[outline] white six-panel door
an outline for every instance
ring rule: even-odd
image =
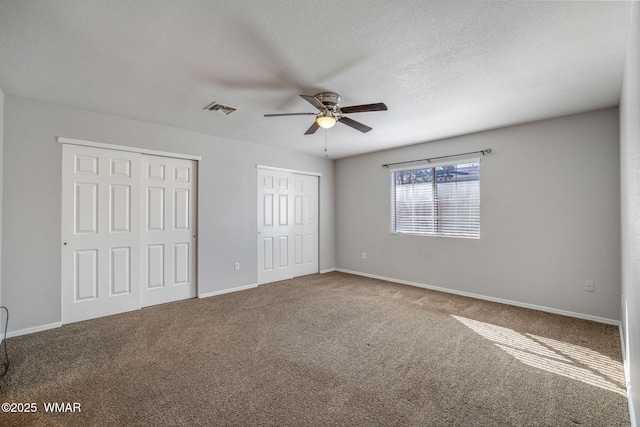
[[[258,257],[259,261],[258,270],[260,284],[293,278],[289,254],[290,240],[289,231],[290,219],[289,208],[290,204],[289,199],[291,179],[291,174],[272,170],[258,169]]]
[[[305,175],[292,173],[292,178],[293,184],[291,193],[293,217],[291,219],[290,234],[292,239],[293,249],[293,257],[292,261],[293,271],[293,277],[316,273],[318,272],[318,176]]]
[[[143,254],[142,307],[196,297],[195,228],[195,179],[197,173],[195,161],[165,157],[142,155],[143,167],[145,201],[144,206]]]
[[[63,144],[62,199],[62,324],[134,310],[145,306],[194,297],[196,293],[196,247],[195,242],[197,161],[157,156],[149,156],[131,152]]]
[[[258,168],[258,174],[258,283],[263,284],[318,272],[318,177],[277,170]]]
[[[87,147],[63,145],[62,234],[62,324],[138,309],[140,300],[138,282],[140,260],[139,217],[139,154]]]

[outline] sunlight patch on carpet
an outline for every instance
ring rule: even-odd
[[[459,316],[453,315],[451,316],[484,338],[493,342],[496,346],[526,365],[559,375],[626,396],[623,363],[588,348],[535,335],[519,333],[511,329]]]

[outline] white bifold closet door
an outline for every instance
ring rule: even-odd
[[[137,309],[140,302],[138,281],[140,260],[139,215],[140,180],[139,169],[139,154],[71,145],[63,145],[62,234],[62,324],[109,315]]]
[[[110,315],[137,309],[144,306],[196,296],[195,267],[195,193],[196,161],[144,155],[131,152],[68,144],[63,144],[62,195],[62,324]]]
[[[260,284],[268,283],[318,272],[318,199],[319,177],[286,171],[258,168],[258,279]]]
[[[196,293],[195,280],[196,275],[195,250],[195,187],[194,178],[197,174],[195,161],[164,157],[143,155],[144,207],[143,234],[142,307],[195,297]]]

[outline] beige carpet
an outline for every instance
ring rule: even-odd
[[[617,327],[339,273],[329,273],[266,285],[259,288],[200,300],[193,299],[80,323],[8,340],[11,362],[10,372],[0,383],[0,402],[36,403],[38,412],[25,414],[0,413],[0,426],[487,426],[629,426]],[[79,402],[82,412],[45,413],[44,402]]]

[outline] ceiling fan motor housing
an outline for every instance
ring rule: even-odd
[[[331,92],[322,92],[315,95],[315,98],[325,106],[329,110],[335,111],[340,101],[340,97],[338,94]]]

